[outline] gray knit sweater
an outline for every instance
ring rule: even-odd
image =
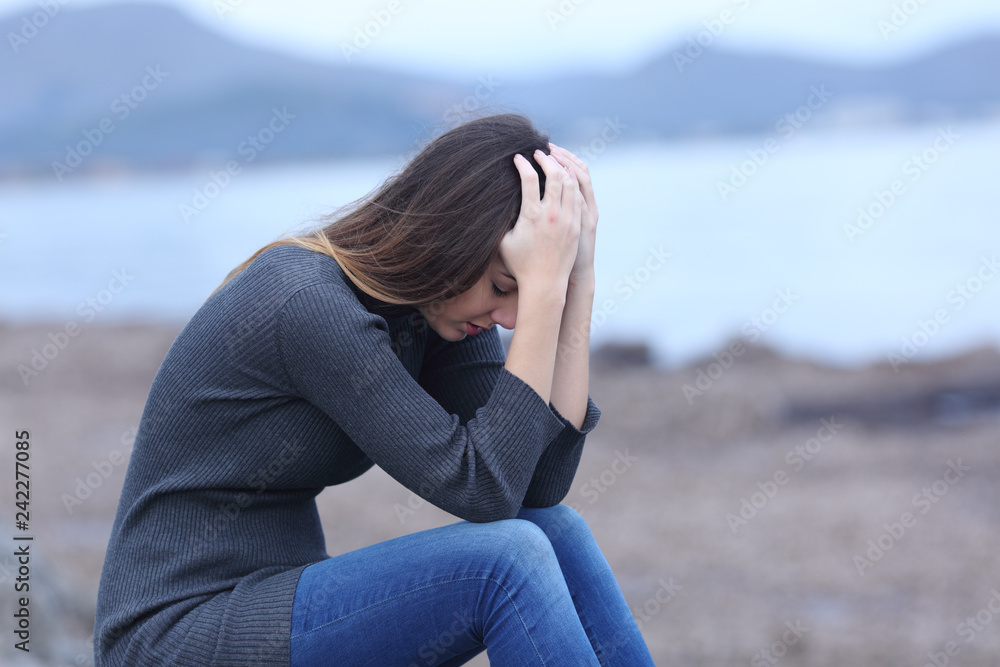
[[[329,557],[314,497],[327,486],[343,483],[378,465],[409,490],[459,518],[476,523],[511,518],[521,508],[557,505],[567,494],[579,462],[586,434],[596,426],[601,413],[589,396],[584,426],[578,430],[518,377],[507,371],[496,328],[454,343],[438,337],[415,308],[379,302],[358,289],[332,258],[297,246],[280,246],[265,251],[243,272],[205,302],[174,340],[155,377],[139,424],[100,580],[95,627],[96,665],[172,665],[209,666],[288,665],[290,621],[296,583],[305,566]]]

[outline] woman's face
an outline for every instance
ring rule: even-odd
[[[470,334],[466,324],[472,324],[483,329],[489,329],[498,324],[506,329],[514,329],[517,310],[517,284],[501,260],[497,258],[489,267],[486,272],[472,288],[450,299],[429,304],[418,308],[432,329],[447,341],[460,341]],[[497,293],[497,289],[506,294],[502,297]]]

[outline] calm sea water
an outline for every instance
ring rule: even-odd
[[[897,358],[925,361],[982,344],[1000,344],[1000,217],[996,201],[1000,121],[845,132],[823,132],[765,136],[674,144],[613,143],[590,157],[600,211],[597,266],[598,285],[592,333],[594,345],[610,340],[648,341],[662,366],[675,366],[720,351],[733,339],[770,345],[784,352],[847,365]],[[128,320],[187,321],[230,269],[266,242],[308,226],[310,221],[368,192],[398,165],[395,159],[241,169],[223,188],[212,184],[211,167],[178,174],[93,179],[70,173],[62,181],[0,184],[0,318],[15,322],[42,319],[87,325]]]

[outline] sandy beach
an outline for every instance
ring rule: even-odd
[[[573,488],[564,502],[581,511],[611,564],[658,665],[996,665],[1000,659],[1000,509],[996,480],[1000,469],[1000,352],[985,348],[943,361],[844,369],[778,356],[766,349],[751,349],[726,367],[710,368],[713,358],[671,373],[643,365],[640,350],[595,350],[590,393],[604,414],[586,447]],[[12,665],[88,665],[98,577],[133,438],[152,379],[181,325],[90,325],[68,340],[35,376],[18,373],[64,326],[56,322],[24,326],[0,326],[0,420],[4,425],[3,478],[14,479],[14,431],[31,432],[31,657],[14,649],[10,626],[15,607],[14,502],[12,485],[5,483],[2,516],[9,534],[0,561],[4,639],[0,662]],[[418,499],[377,467],[354,481],[323,491],[318,500],[331,556],[457,519]],[[489,664],[484,655],[471,664]]]

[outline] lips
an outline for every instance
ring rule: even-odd
[[[484,329],[475,325],[470,322],[465,323],[466,332],[470,335],[476,335],[483,331]]]

